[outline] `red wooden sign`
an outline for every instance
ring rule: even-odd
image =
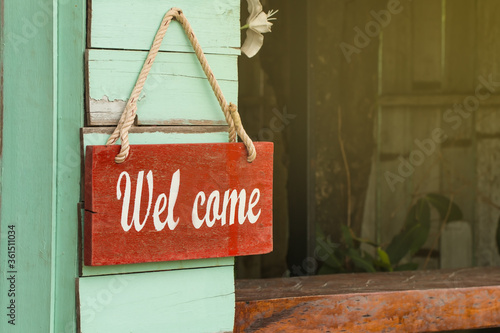
[[[254,162],[248,164],[246,148],[242,143],[206,144],[132,145],[128,159],[123,164],[115,164],[114,159],[119,150],[120,146],[88,146],[86,151],[85,184],[84,265],[108,265],[260,254],[272,252],[272,185],[273,143],[255,143],[257,157]]]

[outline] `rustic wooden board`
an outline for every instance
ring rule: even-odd
[[[464,45],[475,45],[476,40],[480,40],[475,29],[476,25],[476,21],[475,10],[477,3],[469,0],[455,0],[451,2],[447,1],[444,2],[445,17],[444,24],[445,39],[444,64],[444,90],[451,92],[469,92],[474,89],[475,75],[475,52],[464,52]],[[454,103],[447,103],[451,106]],[[463,101],[462,97],[459,101]]]
[[[197,126],[193,127],[179,126],[160,127],[156,126],[154,127],[132,127],[129,133],[129,138],[132,143],[139,144],[191,143],[203,142],[227,142],[228,137],[227,126]],[[180,269],[199,267],[204,267],[234,265],[234,258],[229,257],[227,258],[218,258],[195,260],[168,262],[146,263],[124,265],[102,266],[85,266],[81,261],[81,276],[107,275],[120,273],[143,272]],[[82,155],[85,151],[85,147],[89,145],[104,145],[115,128],[99,127],[88,127],[82,129],[81,137],[82,147]]]
[[[79,332],[86,333],[113,333],[132,332],[136,333],[191,332],[207,333],[232,331],[234,319],[234,279],[233,266],[208,268],[191,269],[179,271],[113,275],[81,278],[77,280],[77,287],[79,327]]]
[[[500,256],[497,250],[495,235],[499,218],[500,194],[500,176],[498,172],[500,169],[500,138],[485,139],[478,140],[477,147],[477,159],[476,163],[477,181],[476,213],[474,229],[475,263],[480,266],[496,266],[500,265]]]
[[[172,53],[160,52],[157,57],[149,75],[138,103],[137,121],[139,125],[226,125],[225,119],[208,81],[194,53]],[[138,51],[94,50],[87,50],[87,119],[88,125],[117,125],[144,62],[148,52]],[[238,91],[237,56],[219,55],[207,55],[207,59],[216,77],[227,100],[237,104]]]
[[[411,146],[411,138],[409,135],[409,128],[411,119],[410,110],[409,108],[404,106],[400,107],[389,107],[381,108],[379,119],[379,133],[380,153],[385,154],[400,154],[404,156],[409,153]]]
[[[229,54],[240,55],[240,2],[232,0],[202,1],[196,0],[180,0],[166,2],[161,0],[89,0],[88,48],[149,50],[162,18],[169,9],[173,7],[181,8],[189,21],[205,53]],[[192,48],[179,23],[173,22],[170,26],[161,48],[162,51],[193,52]]]
[[[482,76],[486,78],[490,75],[493,75],[494,81],[498,82],[500,75],[500,63],[498,60],[500,57],[500,41],[497,37],[500,33],[500,26],[497,13],[500,11],[500,2],[493,0],[483,0],[477,2],[476,9],[476,20],[477,24],[475,36],[482,36],[478,38],[474,48],[477,53],[475,57],[476,63],[476,76]]]
[[[475,112],[475,129],[478,135],[489,136],[496,136],[500,135],[500,111],[498,107],[495,108],[491,107],[482,107]]]
[[[412,62],[413,58],[412,53],[412,27],[413,19],[411,3],[405,3],[402,12],[391,17],[391,23],[382,31],[381,60],[380,58],[382,74],[380,90],[382,94],[403,93],[409,93],[412,89]]]
[[[272,251],[272,185],[273,143],[255,143],[258,159],[251,163],[246,162],[247,151],[243,143],[223,143],[219,144],[133,145],[126,163],[114,164],[114,159],[119,150],[120,146],[87,146],[85,176],[85,198],[84,257],[85,264],[93,266],[221,257],[267,253]],[[133,214],[129,211],[133,205]]]
[[[422,91],[437,90],[441,88],[442,74],[442,61],[441,56],[442,50],[441,46],[442,40],[442,9],[442,5],[441,1],[429,0],[420,0],[412,2],[413,12],[413,41],[412,45],[413,49],[412,74],[413,86],[413,90]]]
[[[236,282],[236,301],[235,332],[414,332],[433,332],[446,330],[491,327],[500,326],[500,304],[497,300],[500,296],[500,268],[478,268],[472,269],[366,274],[345,274],[284,279],[252,280],[241,280]]]

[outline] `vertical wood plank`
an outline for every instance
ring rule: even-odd
[[[388,154],[395,155],[393,154],[407,155],[411,148],[412,144],[410,135],[411,131],[411,121],[412,119],[410,107],[383,107],[379,119],[379,149],[381,154]]]
[[[411,181],[414,171],[407,166],[407,162],[409,154],[411,146],[410,127],[410,122],[411,116],[409,108],[405,107],[387,107],[381,109],[379,120],[378,148],[379,154],[377,181],[377,206],[378,234],[377,239],[384,244],[388,244],[403,226],[408,207],[411,201]]]
[[[54,102],[56,78],[54,78],[54,33],[53,0],[27,0],[25,1],[1,1],[2,28],[3,42],[0,55],[3,70],[2,97],[1,106],[3,107],[2,156],[0,228],[1,232],[0,263],[0,306],[2,310],[0,325],[0,332],[50,332],[52,325],[52,272],[56,259],[51,246],[55,221],[55,201],[56,149],[55,144],[56,119],[54,113]],[[11,282],[7,280],[8,272],[13,269],[7,266],[7,227],[14,224],[16,232],[16,260],[14,268],[16,292],[14,298],[7,297]],[[6,313],[11,299],[15,299],[16,309],[15,326],[8,324]],[[45,23],[35,28],[32,20],[36,17]]]
[[[477,31],[476,36],[481,36],[477,40],[477,53],[476,57],[477,75],[481,75],[487,77],[491,74],[498,80],[500,79],[500,63],[498,60],[500,57],[500,39],[496,37],[500,36],[500,24],[498,21],[498,14],[500,11],[500,2],[495,0],[481,0],[477,2]]]
[[[77,285],[79,308],[80,333],[111,333],[132,332],[136,333],[191,332],[208,333],[232,331],[234,322],[234,305],[235,301],[234,288],[234,276],[232,267],[215,267],[175,271],[116,275],[80,278]]]
[[[476,1],[466,0],[455,0],[451,1],[445,1],[445,31],[444,40],[445,44],[444,81],[443,90],[450,92],[470,92],[474,87],[475,65],[475,52],[471,51],[475,49],[476,40],[481,39],[483,36],[476,34]]]
[[[476,205],[475,241],[475,258],[477,266],[496,266],[500,265],[500,257],[496,248],[496,242],[495,238],[497,223],[499,219],[500,193],[500,177],[498,171],[500,168],[500,139],[495,138],[479,140],[477,146],[477,192]]]
[[[441,50],[442,40],[442,1],[436,0],[420,0],[412,2],[413,10],[413,42],[412,46],[413,54],[412,70],[413,78],[413,86],[414,90],[433,90],[441,88],[442,74],[442,54]]]
[[[54,315],[53,332],[71,333],[76,331],[76,317],[74,283],[79,271],[78,252],[78,202],[80,202],[80,129],[83,125],[84,64],[86,4],[84,0],[73,0],[75,1],[58,2],[58,40],[59,46],[57,60],[58,64],[57,81],[58,96],[57,105],[57,177],[55,181],[57,193],[56,227],[54,231],[53,241],[55,267],[53,279],[54,285]]]
[[[411,109],[411,125],[408,131],[412,141],[411,151],[408,160],[414,167],[415,171],[411,178],[411,195],[414,200],[430,193],[440,192],[440,165],[442,161],[441,148],[441,143],[435,141],[434,131],[441,128],[441,113],[439,108],[413,106]],[[430,250],[439,250],[435,239],[439,238],[441,222],[437,211],[431,208],[431,226],[427,240],[421,249]],[[432,258],[425,269],[438,268],[439,262],[437,258]],[[418,260],[423,261],[419,268],[424,268],[425,258],[418,258]]]
[[[476,112],[475,125],[475,129],[478,136],[496,136],[500,135],[500,109],[497,107],[482,107]]]
[[[498,205],[500,205],[498,172],[500,165],[500,140],[494,136],[484,139],[479,138],[477,142],[477,159],[476,163],[477,177],[477,188],[476,209],[474,231],[475,235],[474,240],[475,246],[474,258],[478,266],[495,265],[500,265],[500,258],[497,251],[494,239],[495,229],[499,214]],[[500,41],[497,37],[500,33],[500,24],[497,19],[500,11],[500,2],[493,0],[482,0],[477,2],[477,36],[482,36],[477,40],[476,55],[476,77],[490,78],[495,82],[500,81]],[[487,136],[496,133],[495,114],[491,110],[481,108],[477,114],[476,128]],[[498,93],[498,87],[494,86],[495,92]]]
[[[413,73],[412,68],[413,55],[412,42],[413,37],[412,32],[413,17],[412,12],[412,3],[404,3],[402,12],[397,15],[393,15],[391,22],[383,31],[382,35],[381,64],[381,88],[380,90],[382,94],[401,93],[406,93],[411,91],[412,87],[412,77]]]

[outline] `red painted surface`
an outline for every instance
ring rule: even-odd
[[[272,185],[273,143],[256,143],[257,157],[254,162],[248,164],[245,146],[241,143],[206,144],[132,145],[128,159],[122,164],[116,164],[113,159],[119,150],[119,146],[88,146],[86,151],[85,184],[84,265],[108,265],[248,255],[268,253],[272,251]],[[142,177],[142,189],[137,192],[138,182]],[[212,207],[207,215],[207,206]],[[140,199],[135,202],[140,192]]]

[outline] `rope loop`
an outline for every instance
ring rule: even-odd
[[[241,138],[247,149],[248,155],[247,161],[252,162],[256,157],[256,153],[254,145],[252,141],[244,130],[236,105],[232,103],[228,104],[203,52],[190,24],[184,15],[182,10],[178,8],[171,8],[165,15],[156,34],[152,45],[129,99],[118,123],[114,131],[108,139],[106,145],[115,144],[119,137],[121,141],[121,147],[120,151],[115,158],[115,163],[123,163],[129,155],[130,147],[128,136],[129,130],[133,124],[137,111],[137,102],[146,82],[148,76],[170,23],[174,19],[178,21],[182,26],[188,38],[217,99],[221,109],[229,126],[229,142],[237,142],[237,135]]]

